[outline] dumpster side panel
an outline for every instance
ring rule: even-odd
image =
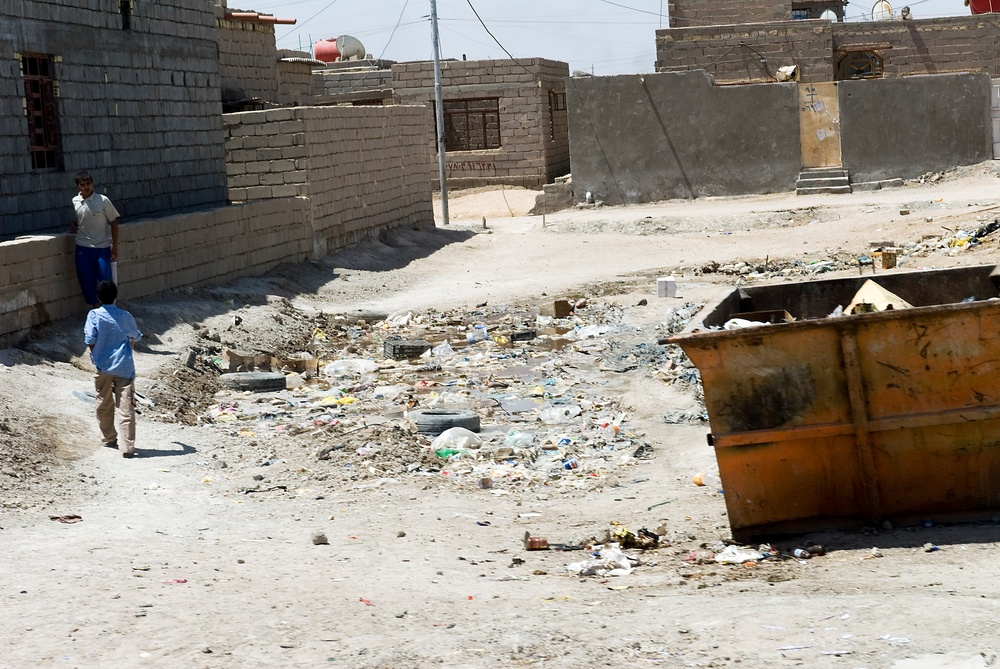
[[[946,421],[946,413],[967,409],[992,410],[1000,411],[1000,342],[996,336],[996,323],[1000,323],[1000,304],[988,302],[974,305],[948,305],[923,314],[926,310],[912,311],[893,319],[861,320],[858,325],[858,338],[869,420],[873,422],[873,431],[895,418],[898,425],[911,425],[919,415],[934,416]]]
[[[1000,421],[993,420],[930,426],[921,428],[883,432],[873,436],[874,457],[880,485],[883,514],[898,524],[914,523],[927,519],[940,521],[957,517],[987,519],[1000,507]]]
[[[857,458],[854,436],[819,439],[785,440],[758,444],[731,446],[715,446],[730,525],[737,540],[748,538],[760,529],[794,532],[811,531],[822,528],[841,528],[860,525],[866,509],[863,476]]]
[[[780,327],[754,328],[750,331],[733,331],[729,337],[715,339],[705,344],[682,344],[685,351],[699,369],[703,382],[707,410],[714,435],[722,438],[731,433],[795,428],[823,424],[852,424],[851,411],[845,387],[841,348],[837,331],[828,327],[816,327],[806,330],[788,330]]]

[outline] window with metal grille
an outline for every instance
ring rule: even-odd
[[[549,100],[550,112],[549,116],[550,138],[554,141],[556,138],[556,112],[567,111],[566,100],[566,92],[549,91]]]
[[[835,80],[867,79],[882,78],[884,71],[882,56],[873,51],[858,51],[844,54],[838,61],[835,68]]]
[[[56,101],[56,84],[53,74],[51,58],[47,55],[25,54],[21,58],[21,63],[25,95],[25,111],[28,125],[32,170],[58,169],[60,158],[58,119]]]
[[[499,105],[499,98],[479,99],[450,100],[444,102],[444,117],[445,151],[473,151],[499,148],[501,144]]]

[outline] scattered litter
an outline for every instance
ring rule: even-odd
[[[50,516],[50,520],[56,521],[61,523],[70,524],[75,523],[82,522],[83,518],[81,516],[73,514],[68,515],[58,516]]]

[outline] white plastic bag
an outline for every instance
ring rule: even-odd
[[[431,450],[436,451],[447,448],[458,450],[469,449],[477,449],[481,447],[482,443],[482,439],[475,433],[465,428],[459,427],[452,427],[438,435],[431,443]]]
[[[331,377],[359,376],[368,373],[376,371],[378,367],[377,363],[371,360],[357,358],[355,359],[343,359],[334,361],[323,367],[323,375]]]

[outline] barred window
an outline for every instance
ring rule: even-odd
[[[24,83],[25,101],[25,111],[27,119],[32,170],[57,169],[61,158],[56,100],[56,83],[54,78],[51,58],[47,55],[23,54],[21,60],[21,66]]]
[[[495,98],[481,99],[449,100],[444,102],[445,151],[474,151],[500,148],[501,144],[499,109],[499,99]]]

